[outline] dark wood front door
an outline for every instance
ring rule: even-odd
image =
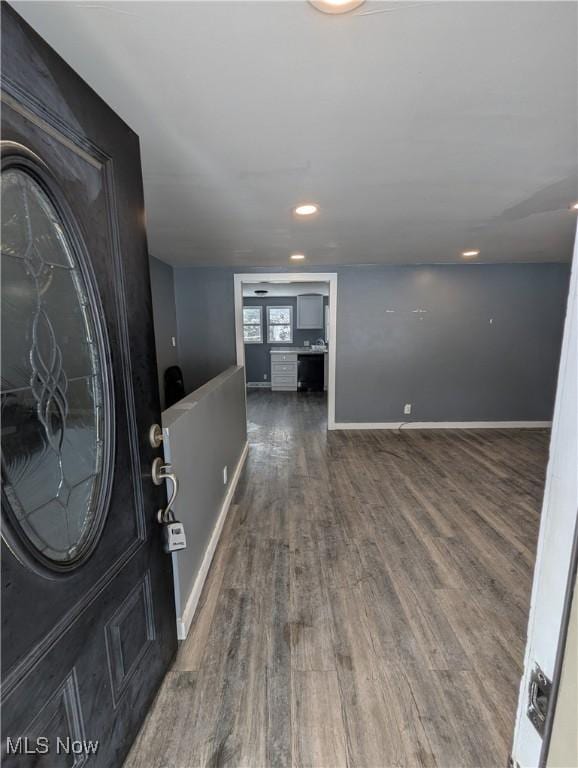
[[[120,766],[177,647],[170,558],[163,554],[155,516],[164,495],[150,478],[152,460],[160,453],[148,444],[148,429],[160,419],[138,138],[107,106],[7,5],[2,5],[2,745],[4,766]]]

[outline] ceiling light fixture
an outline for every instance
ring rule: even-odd
[[[300,217],[305,216],[311,216],[319,212],[319,205],[312,203],[307,203],[305,204],[300,204],[294,208],[294,214]]]
[[[570,206],[570,210],[578,211],[578,201],[577,201]]]
[[[305,255],[303,254],[297,253],[290,255],[290,259],[296,261],[305,259]]]
[[[364,0],[310,0],[311,5],[321,12],[329,14],[341,14],[349,12],[357,8],[363,4]]]
[[[471,250],[462,251],[461,255],[465,258],[473,258],[479,255],[481,250],[473,249]]]

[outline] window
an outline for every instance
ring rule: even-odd
[[[15,329],[2,340],[2,486],[6,491],[9,528],[25,552],[29,550],[45,567],[57,570],[74,567],[90,552],[101,532],[106,512],[106,496],[111,477],[112,436],[106,339],[101,307],[96,299],[90,264],[84,263],[82,247],[78,249],[68,227],[45,188],[33,173],[16,166],[2,172],[2,327]]]
[[[262,306],[247,306],[243,308],[243,322],[244,344],[263,343],[262,310]]]
[[[268,343],[292,343],[293,339],[293,310],[292,306],[277,307],[267,306]]]

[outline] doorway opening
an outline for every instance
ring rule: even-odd
[[[312,393],[322,397],[326,392],[327,412],[327,429],[335,429],[335,378],[336,356],[337,273],[250,273],[234,275],[235,301],[235,322],[237,365],[245,367],[246,385],[248,390],[264,390],[274,396],[278,393],[295,393],[295,398]]]

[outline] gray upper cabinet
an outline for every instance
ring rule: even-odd
[[[297,297],[297,329],[323,329],[324,325],[324,320],[323,295],[301,295]]]

